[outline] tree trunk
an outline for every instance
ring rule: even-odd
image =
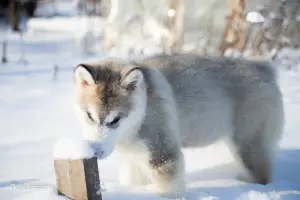
[[[11,18],[10,16],[11,22],[12,30],[18,32],[16,31],[20,31],[19,25],[20,23],[20,16],[21,6],[20,2],[16,0],[12,0],[11,2],[10,9],[11,9],[10,14]]]
[[[242,53],[244,50],[246,46],[247,36],[247,24],[244,12],[245,10],[245,0],[227,0],[228,8],[228,12],[226,25],[225,29],[221,43],[219,47],[219,54],[223,56],[227,49],[233,49],[237,50]]]
[[[180,51],[183,44],[184,29],[184,25],[185,5],[185,1],[183,0],[168,0],[168,16],[167,25],[171,33],[172,37],[171,41],[170,50],[172,52],[178,52]]]

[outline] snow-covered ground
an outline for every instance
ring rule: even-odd
[[[0,200],[16,199],[29,200],[48,200],[65,199],[56,195],[55,190],[55,176],[52,153],[53,147],[57,140],[64,136],[79,136],[81,132],[73,111],[73,77],[72,71],[76,64],[88,59],[97,59],[103,57],[103,54],[83,56],[76,51],[74,41],[70,33],[63,33],[31,32],[24,36],[25,40],[22,47],[25,53],[24,57],[27,62],[27,66],[20,62],[20,40],[18,35],[8,33],[8,65],[0,64]],[[184,151],[187,165],[187,177],[188,183],[187,200],[201,199],[206,200],[222,199],[227,200],[235,199],[246,200],[276,200],[280,199],[289,200],[295,200],[300,199],[300,136],[298,131],[300,126],[300,72],[280,70],[280,83],[284,96],[286,115],[286,125],[283,138],[280,144],[281,149],[278,153],[275,161],[274,180],[269,184],[265,186],[247,183],[237,178],[242,169],[233,160],[225,145],[221,143],[200,149],[190,149]],[[98,162],[104,200],[126,199],[146,199],[150,200],[161,199],[157,196],[150,194],[142,187],[120,187],[117,181],[117,158],[113,155],[105,160],[99,160]],[[58,74],[54,80],[53,76],[54,66],[58,66]],[[0,34],[1,40],[4,34],[2,29]]]

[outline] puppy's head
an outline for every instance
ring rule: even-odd
[[[126,64],[116,61],[107,60],[98,63],[88,64],[81,64],[77,66],[74,72],[75,76],[75,93],[77,109],[79,113],[79,119],[83,126],[83,133],[84,139],[91,141],[96,153],[99,157],[104,157],[110,155],[113,151],[117,143],[121,140],[130,140],[130,136],[136,132],[139,128],[145,115],[146,103],[146,87],[143,72],[137,67],[130,64]]]

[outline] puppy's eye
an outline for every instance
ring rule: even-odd
[[[106,124],[107,127],[111,128],[115,128],[118,124],[121,118],[121,116],[116,116],[112,121]]]
[[[90,112],[86,111],[88,112],[86,112],[89,119],[93,122],[95,122],[95,121],[92,116]]]

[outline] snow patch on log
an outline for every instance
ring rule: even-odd
[[[57,141],[57,142],[54,147],[53,155],[54,159],[75,159],[90,158],[94,156],[94,152],[89,142],[87,141],[82,140],[74,138],[66,137],[64,137]]]

